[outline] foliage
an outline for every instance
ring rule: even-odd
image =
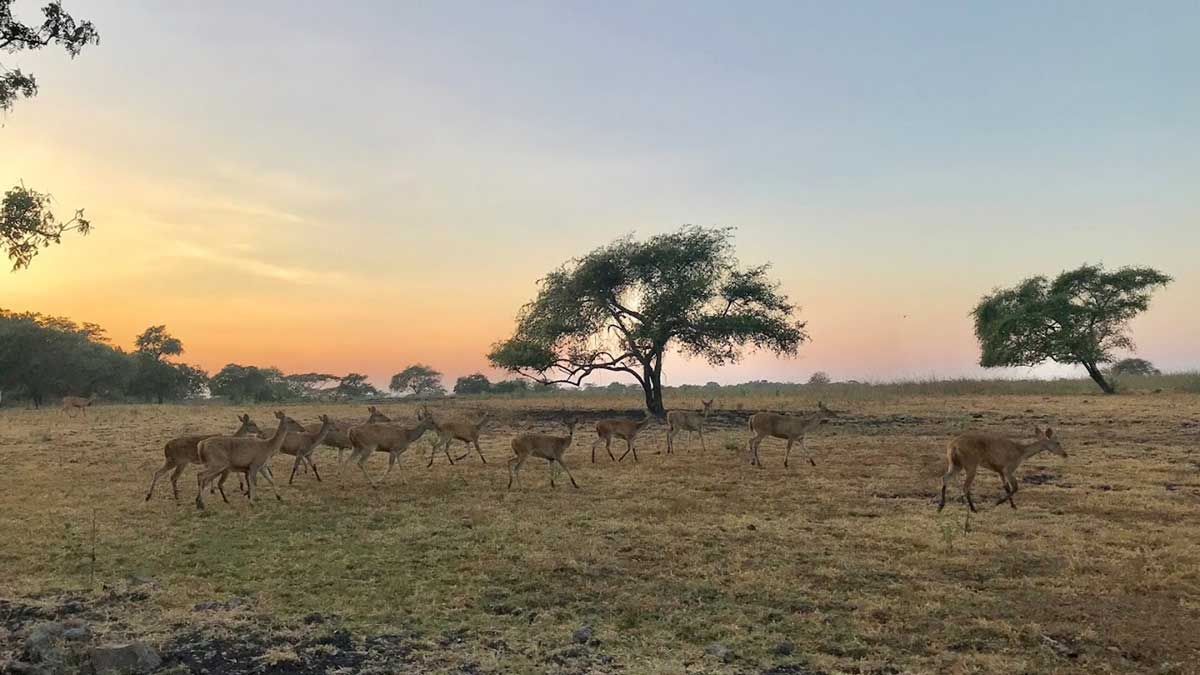
[[[51,210],[52,198],[50,194],[41,193],[18,184],[6,192],[0,206],[0,249],[6,250],[15,270],[28,267],[39,250],[61,242],[62,235],[70,230],[85,235],[91,230],[91,223],[80,208],[69,220],[60,220]]]
[[[524,393],[529,391],[532,384],[529,380],[523,379],[505,379],[492,384],[491,387],[491,393],[498,394],[503,394]]]
[[[317,399],[331,393],[341,381],[341,377],[331,374],[315,373],[308,373],[284,375],[282,379],[290,394],[290,398],[305,399]]]
[[[414,363],[392,377],[388,388],[395,393],[408,392],[416,396],[433,395],[441,395],[446,392],[441,381],[441,373],[427,365]]]
[[[1172,282],[1171,277],[1149,267],[1126,267],[1108,273],[1099,265],[1083,265],[1079,269],[1063,272],[1052,282],[1041,276],[1032,277],[1009,289],[999,289],[981,299],[973,311],[976,335],[981,345],[980,364],[985,367],[1037,365],[1047,360],[1081,364],[1106,394],[1114,392],[1098,365],[1113,362],[1115,351],[1133,349],[1133,342],[1128,333],[1128,322],[1149,307],[1151,292]]]
[[[135,339],[135,346],[138,352],[159,361],[164,356],[172,356],[182,354],[183,350],[182,342],[167,332],[165,325],[150,326]]]
[[[831,379],[827,372],[821,371],[815,371],[810,377],[807,384],[812,385],[826,385],[831,383]]]
[[[489,358],[493,365],[541,382],[578,385],[598,369],[631,375],[642,387],[649,412],[663,414],[661,377],[664,357],[671,349],[702,358],[715,367],[740,360],[747,345],[782,355],[794,355],[807,337],[804,323],[794,320],[795,308],[767,276],[768,266],[741,269],[733,253],[730,229],[687,226],[675,232],[640,241],[624,238],[562,265],[541,280],[537,297],[520,310],[514,336],[493,346]]]
[[[63,9],[60,1],[55,0],[42,8],[43,20],[41,24],[26,24],[14,18],[11,7],[14,0],[0,0],[0,52],[14,53],[23,50],[37,50],[52,44],[62,46],[72,58],[78,55],[87,44],[99,44],[99,36],[91,21],[78,21]],[[37,83],[34,77],[17,69],[9,69],[0,64],[0,112],[8,112],[18,99],[34,97],[37,92]]]
[[[340,399],[356,399],[376,397],[382,393],[367,381],[367,376],[359,373],[351,373],[341,378],[335,390],[335,395]]]
[[[1150,361],[1140,358],[1130,357],[1118,361],[1111,366],[1108,371],[1111,376],[1147,376],[1160,375],[1161,371],[1153,365]]]
[[[458,378],[454,387],[454,393],[460,395],[485,394],[490,392],[492,388],[492,384],[487,377],[480,373],[475,373],[470,375]]]
[[[131,361],[125,353],[107,344],[101,329],[93,324],[78,324],[68,319],[29,312],[15,313],[0,309],[0,390],[17,397],[27,397],[38,407],[48,398],[67,395],[111,395],[123,392],[131,375]]]
[[[184,353],[182,342],[167,332],[165,324],[148,328],[135,338],[134,373],[130,385],[130,394],[161,403],[167,400],[177,400],[200,394],[208,384],[207,372],[187,364],[164,361],[163,356],[174,356]]]
[[[267,402],[284,400],[289,398],[290,389],[284,381],[282,373],[276,368],[261,368],[231,363],[222,368],[209,382],[210,392],[215,396],[221,396],[235,402]]]

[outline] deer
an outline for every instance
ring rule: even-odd
[[[192,435],[177,437],[168,441],[164,447],[165,463],[154,474],[145,501],[150,500],[158,480],[169,471],[174,470],[170,478],[175,501],[179,501],[178,479],[189,464],[201,464],[198,448],[199,442],[221,434],[206,434],[204,435]],[[261,432],[258,427],[247,414],[237,416],[241,426],[234,432],[233,437],[256,436]]]
[[[642,420],[616,419],[602,419],[596,423],[595,428],[598,438],[592,443],[592,463],[595,464],[595,448],[602,440],[610,457],[613,461],[622,461],[631,451],[635,462],[639,461],[636,452],[636,438],[638,434],[653,418],[645,412]],[[627,444],[627,450],[617,459],[611,451],[611,442],[614,437],[623,439]]]
[[[389,452],[389,464],[384,479],[390,473],[399,457],[428,430],[436,428],[437,424],[430,412],[426,409],[415,427],[394,423],[365,424],[352,427],[348,433],[353,449],[345,462],[339,463],[339,474],[345,464],[354,460],[373,488],[377,488],[378,484],[365,469],[365,463],[374,451]]]
[[[329,432],[322,444],[338,449],[338,462],[340,466],[345,451],[354,449],[348,435],[349,429],[361,423],[336,420],[333,427]],[[393,421],[374,406],[368,406],[369,416],[365,424],[387,423]],[[304,430],[309,433],[318,433],[322,424],[318,422],[306,425]],[[307,464],[304,468],[307,472]]]
[[[994,505],[999,506],[1007,500],[1012,508],[1016,509],[1013,497],[1018,490],[1018,483],[1015,477],[1015,471],[1023,461],[1042,452],[1050,452],[1066,459],[1068,455],[1049,427],[1043,430],[1035,426],[1035,439],[1031,441],[1016,441],[994,434],[971,432],[961,435],[950,441],[947,446],[947,470],[942,479],[938,512],[945,508],[947,484],[961,471],[966,471],[962,489],[971,512],[978,512],[972,499],[970,489],[980,464],[1000,474],[1005,493]]]
[[[432,467],[439,446],[443,449],[450,464],[454,464],[456,460],[452,458],[448,450],[452,441],[460,440],[465,443],[467,451],[461,456],[456,459],[460,461],[468,456],[470,448],[473,445],[482,462],[486,464],[487,462],[481,451],[479,443],[480,430],[491,414],[485,411],[477,420],[473,422],[462,420],[451,420],[435,424],[437,437],[433,444],[427,467]]]
[[[805,439],[808,432],[833,417],[837,417],[840,413],[826,407],[822,402],[818,402],[816,412],[798,416],[764,412],[756,413],[749,418],[749,430],[755,435],[749,440],[748,449],[751,455],[751,464],[762,468],[759,456],[759,447],[763,439],[770,437],[787,440],[787,447],[785,452],[784,467],[788,467],[788,461],[793,444],[798,440],[804,450],[808,451]],[[809,456],[810,465],[815,466],[815,461]]]
[[[306,426],[298,431],[290,428],[278,452],[295,458],[288,484],[292,486],[298,468],[303,464],[311,467],[317,480],[321,481],[318,469],[312,458],[312,454],[316,447],[322,444],[326,438],[336,427],[337,422],[322,414],[317,432],[308,431]],[[261,470],[265,473],[270,473],[265,463]]]
[[[506,489],[511,489],[515,479],[519,484],[519,471],[527,460],[531,457],[547,460],[550,464],[550,485],[555,488],[554,477],[556,469],[560,466],[567,474],[573,487],[580,488],[562,459],[564,453],[572,446],[577,419],[570,419],[565,422],[568,432],[566,437],[542,433],[527,432],[514,437],[511,444],[515,457],[509,460],[509,481]]]
[[[64,396],[61,402],[62,406],[61,411],[69,417],[73,417],[72,411],[82,411],[83,416],[86,417],[86,410],[97,400],[98,396],[94,393],[87,398],[68,396]]]
[[[223,500],[229,503],[222,486],[230,470],[246,474],[248,500],[253,504],[257,486],[257,478],[262,468],[281,448],[290,429],[302,429],[297,422],[280,411],[275,411],[279,423],[273,435],[266,439],[255,436],[231,437],[212,437],[201,441],[198,446],[199,456],[204,465],[198,476],[197,509],[201,510],[205,508],[202,500],[204,487],[220,476],[217,486]],[[282,501],[273,478],[267,473],[263,473],[278,500]]]
[[[682,431],[695,432],[699,434],[702,450],[706,450],[704,440],[704,427],[714,400],[706,401],[702,400],[703,412],[699,413],[688,411],[667,411],[666,421],[668,425],[667,440],[667,454],[673,454],[673,440],[675,435]]]

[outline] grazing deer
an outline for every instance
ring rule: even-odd
[[[208,434],[204,435],[190,435],[173,438],[164,445],[165,464],[154,473],[150,487],[145,499],[149,502],[158,480],[169,471],[173,471],[170,480],[175,500],[179,500],[178,479],[189,464],[201,464],[198,447],[201,441],[218,436],[221,434]],[[248,414],[238,415],[240,426],[232,436],[238,437],[259,435],[260,431]]]
[[[393,423],[366,424],[353,427],[348,431],[353,448],[346,462],[355,461],[364,475],[373,487],[379,487],[365,468],[365,463],[374,451],[389,452],[389,464],[384,479],[390,473],[400,455],[406,451],[410,445],[421,437],[426,431],[436,428],[437,424],[429,410],[425,410],[417,425],[413,427]],[[343,464],[339,463],[340,474]]]
[[[704,440],[704,427],[714,400],[702,401],[703,407],[703,414],[687,411],[668,411],[666,419],[668,425],[667,440],[667,454],[673,454],[673,439],[678,432],[685,431],[698,433],[703,450],[706,450]]]
[[[749,418],[749,429],[755,435],[749,440],[748,449],[751,454],[751,464],[762,468],[758,451],[762,440],[769,436],[775,438],[787,440],[784,464],[786,469],[794,441],[799,440],[803,449],[808,452],[805,440],[807,433],[827,420],[841,414],[826,407],[822,402],[818,402],[818,408],[816,412],[800,416],[785,415],[767,412],[758,412]],[[810,464],[815,465],[815,461],[809,456]]]
[[[1001,477],[1005,493],[996,503],[997,507],[1007,500],[1015,510],[1013,498],[1019,487],[1014,472],[1024,460],[1044,451],[1066,458],[1067,454],[1050,429],[1041,430],[1035,426],[1035,440],[1026,442],[1015,441],[997,435],[973,432],[961,435],[949,442],[947,449],[948,468],[942,479],[941,496],[938,508],[939,513],[945,506],[947,484],[961,471],[966,471],[962,489],[971,512],[977,512],[970,491],[978,467],[982,465],[998,473]]]
[[[551,487],[555,487],[554,478],[555,472],[559,466],[566,472],[573,486],[578,489],[578,485],[562,459],[564,453],[571,447],[577,420],[571,419],[565,422],[569,434],[564,437],[541,433],[524,433],[513,438],[511,444],[515,457],[509,460],[509,470],[510,478],[507,489],[511,489],[514,479],[519,483],[519,471],[527,460],[531,457],[548,460],[551,470],[550,479]]]
[[[427,467],[432,466],[439,446],[443,449],[450,464],[454,464],[456,460],[451,457],[448,450],[452,441],[457,440],[463,441],[466,446],[466,452],[456,459],[460,461],[469,455],[469,451],[473,445],[482,462],[486,464],[487,462],[481,451],[479,443],[480,430],[491,414],[485,411],[476,421],[472,422],[461,420],[450,420],[436,424],[437,437],[433,444]]]
[[[69,417],[73,417],[72,411],[82,411],[83,416],[86,417],[86,411],[97,399],[97,395],[94,393],[87,398],[68,396],[62,397],[62,412]]]
[[[632,451],[635,462],[639,461],[636,452],[636,438],[639,432],[653,419],[648,413],[644,413],[644,417],[640,420],[618,419],[606,419],[596,422],[595,429],[598,437],[591,446],[592,463],[595,463],[595,450],[597,445],[603,441],[610,458],[615,461],[621,461]],[[611,451],[611,442],[614,437],[623,439],[627,444],[627,450],[617,459]]]
[[[275,415],[279,423],[273,435],[267,439],[252,436],[236,437],[213,437],[201,441],[198,447],[199,455],[205,466],[199,473],[196,505],[198,509],[205,509],[202,498],[203,488],[219,476],[218,489],[224,501],[229,503],[222,486],[230,470],[245,473],[247,480],[247,498],[253,503],[257,486],[257,478],[262,468],[281,448],[290,429],[303,430],[296,422],[281,411],[276,411]],[[282,501],[273,478],[267,473],[263,473],[278,500]]]

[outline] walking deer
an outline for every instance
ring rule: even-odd
[[[763,439],[770,437],[787,440],[784,464],[786,469],[792,447],[795,441],[799,440],[803,449],[808,452],[805,439],[808,432],[831,418],[836,417],[839,413],[826,407],[822,402],[818,402],[818,408],[816,412],[800,416],[794,416],[760,411],[749,418],[749,429],[755,435],[749,440],[748,449],[751,454],[751,464],[762,468],[759,456],[759,447]],[[809,456],[810,464],[815,465],[815,461]]]
[[[342,463],[343,455],[346,450],[352,450],[353,446],[349,438],[348,433],[351,428],[363,423],[344,420],[335,420],[333,428],[329,431],[322,445],[338,449],[338,464]],[[387,423],[393,421],[374,406],[368,406],[369,416],[365,424]],[[305,425],[304,431],[311,433],[318,433],[323,423],[318,422]]]
[[[541,433],[523,433],[513,438],[511,444],[515,457],[509,460],[509,471],[510,477],[507,489],[511,489],[514,479],[519,483],[519,471],[530,457],[548,460],[550,467],[550,485],[555,488],[554,477],[556,469],[560,467],[566,472],[573,486],[578,490],[579,487],[562,458],[565,452],[572,446],[577,420],[571,419],[565,422],[569,434],[564,437]]]
[[[198,443],[199,456],[204,465],[198,476],[197,509],[204,509],[202,497],[204,487],[219,476],[218,489],[224,501],[229,503],[222,486],[230,470],[245,473],[247,481],[247,497],[253,504],[257,486],[257,478],[262,467],[279,451],[290,429],[303,430],[296,422],[281,411],[276,411],[275,415],[279,423],[273,435],[266,439],[253,436],[208,438]],[[263,473],[278,500],[282,501],[273,478],[268,473]]]
[[[365,469],[365,463],[373,452],[387,452],[389,456],[389,464],[384,479],[390,473],[401,454],[427,431],[436,427],[436,422],[431,414],[426,409],[415,427],[392,423],[365,424],[353,427],[349,430],[349,436],[353,449],[345,462],[355,461],[373,488],[378,486]],[[344,463],[339,463],[339,474]]]
[[[303,430],[289,430],[278,452],[295,458],[288,484],[292,485],[298,469],[301,465],[311,466],[313,472],[317,480],[321,481],[317,466],[312,459],[312,455],[316,447],[320,445],[335,428],[337,423],[329,417],[322,415],[316,432],[308,431],[306,426]],[[268,465],[264,465],[261,469],[264,473],[270,473]]]
[[[635,462],[639,461],[636,451],[636,438],[640,431],[653,419],[647,412],[641,420],[617,419],[606,419],[598,421],[595,426],[597,437],[591,446],[592,463],[595,463],[595,453],[596,447],[600,442],[604,442],[606,450],[613,461],[621,461],[632,451]],[[619,458],[615,458],[611,450],[611,442],[614,437],[622,439],[627,443],[627,449]]]
[[[702,413],[687,411],[668,411],[666,419],[668,425],[667,438],[667,453],[672,455],[674,445],[673,441],[676,434],[683,431],[698,433],[703,450],[706,450],[704,440],[704,427],[714,400],[702,401],[703,407]]]
[[[473,422],[462,420],[449,420],[435,424],[437,437],[433,444],[427,467],[432,466],[439,446],[445,453],[446,457],[450,464],[454,464],[456,460],[450,456],[449,449],[451,442],[455,440],[462,440],[466,446],[466,452],[456,459],[460,461],[468,456],[472,445],[483,463],[487,463],[479,444],[479,437],[482,426],[491,414],[485,411],[477,420]]]
[[[970,511],[977,512],[970,491],[979,465],[987,467],[1000,475],[1005,493],[996,503],[997,507],[1006,501],[1015,509],[1013,498],[1019,487],[1014,472],[1024,460],[1042,452],[1049,452],[1066,458],[1067,454],[1050,428],[1042,430],[1035,426],[1035,440],[1022,442],[991,434],[972,432],[961,435],[949,442],[947,448],[948,468],[942,479],[941,496],[938,508],[939,513],[945,506],[947,484],[961,471],[965,471],[963,490]]]
[[[97,400],[98,396],[94,393],[87,398],[68,396],[62,397],[62,412],[69,417],[73,417],[72,411],[81,411],[84,417],[86,417],[86,410]]]
[[[177,481],[189,464],[201,464],[198,447],[200,441],[219,436],[219,434],[181,436],[170,440],[164,445],[165,464],[154,473],[145,501],[150,500],[158,480],[169,471],[173,471],[170,480],[175,500],[180,499]],[[233,437],[256,436],[260,433],[259,427],[250,419],[248,414],[238,415],[240,426],[234,433]]]

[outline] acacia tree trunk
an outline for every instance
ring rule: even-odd
[[[1095,363],[1087,362],[1082,362],[1090,377],[1100,386],[1104,394],[1114,394],[1115,390],[1109,382],[1107,381],[1102,372]]]
[[[661,418],[665,415],[662,398],[662,387],[659,376],[651,370],[648,369],[643,382],[647,411],[651,414]]]

